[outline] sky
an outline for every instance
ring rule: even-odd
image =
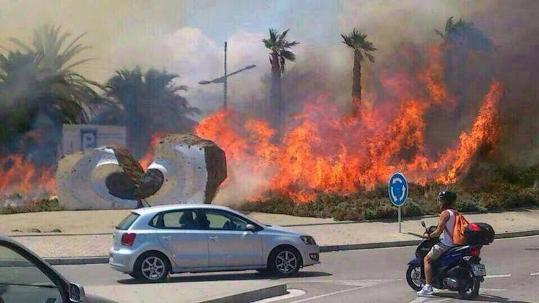
[[[330,74],[348,73],[352,62],[352,54],[340,41],[340,33],[347,32],[356,26],[366,33],[378,48],[377,59],[389,55],[401,41],[420,42],[439,39],[434,33],[434,28],[443,28],[446,19],[451,16],[466,18],[475,17],[479,24],[490,22],[481,19],[481,15],[504,13],[503,6],[512,8],[513,18],[518,19],[529,10],[529,1],[518,0],[510,2],[482,0],[471,1],[375,0],[362,1],[344,0],[271,0],[257,1],[235,0],[138,0],[0,0],[0,46],[5,49],[14,48],[8,37],[15,37],[23,41],[30,41],[33,29],[45,24],[61,25],[63,29],[74,34],[87,33],[82,42],[92,47],[83,56],[95,59],[79,68],[81,73],[98,81],[106,81],[117,69],[135,67],[164,69],[180,75],[178,82],[189,86],[189,90],[186,94],[190,102],[206,111],[214,110],[219,105],[222,87],[215,85],[200,86],[197,82],[219,76],[223,73],[223,41],[229,41],[228,67],[232,71],[251,64],[257,64],[256,68],[235,76],[229,83],[229,93],[232,103],[247,99],[254,94],[258,94],[263,87],[261,79],[268,74],[270,69],[266,50],[261,41],[267,34],[268,28],[290,29],[289,39],[302,42],[294,51],[299,59],[289,67],[319,64]],[[484,30],[496,38],[497,28],[488,26]]]

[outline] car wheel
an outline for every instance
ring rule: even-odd
[[[283,247],[275,250],[271,255],[269,261],[268,267],[271,271],[273,273],[280,276],[291,276],[297,273],[301,266],[301,258],[299,254],[296,250],[291,247]]]
[[[132,276],[142,279],[149,282],[161,282],[167,279],[168,275],[170,272],[170,264],[167,258],[162,253],[152,252],[142,255],[137,261],[135,272]]]

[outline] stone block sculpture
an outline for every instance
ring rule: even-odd
[[[134,159],[126,149],[117,147],[101,147],[88,151],[75,153],[64,157],[59,161],[56,177],[59,202],[66,209],[115,209],[134,208],[139,206],[143,200],[151,205],[186,203],[211,203],[217,192],[219,186],[226,178],[227,173],[225,152],[211,141],[202,139],[194,135],[170,135],[161,139],[155,148],[152,161],[145,171],[138,161]]]

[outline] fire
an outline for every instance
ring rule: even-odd
[[[53,174],[53,170],[49,168],[37,167],[31,162],[27,160],[20,154],[13,154],[6,157],[0,157],[0,188],[1,196],[5,197],[9,197],[15,194],[18,194],[25,197],[34,196],[41,194],[49,194],[55,192],[55,180]]]
[[[459,175],[466,170],[469,165],[471,159],[482,145],[493,145],[496,140],[496,136],[498,132],[498,128],[495,123],[497,114],[497,104],[502,94],[502,85],[498,82],[493,82],[488,92],[485,96],[481,107],[472,128],[469,132],[463,132],[459,137],[458,147],[450,149],[441,157],[439,165],[444,167],[448,167],[446,171],[437,177],[436,181],[444,184],[448,184],[456,182]]]
[[[150,141],[150,145],[147,150],[146,152],[139,161],[143,169],[147,169],[153,160],[153,156],[155,148],[159,142],[160,138],[164,135],[161,133],[154,133],[151,138]]]
[[[307,102],[302,112],[290,118],[287,122],[288,128],[280,138],[275,137],[276,132],[263,121],[245,117],[238,113],[230,111],[220,111],[203,119],[195,129],[196,135],[215,141],[226,153],[229,166],[229,178],[223,186],[222,193],[233,198],[256,198],[266,191],[278,191],[300,202],[310,201],[319,193],[334,193],[347,194],[359,190],[369,189],[386,182],[389,175],[395,171],[402,171],[415,183],[423,184],[430,181],[445,184],[454,183],[466,170],[474,157],[482,146],[494,143],[497,138],[498,130],[496,126],[497,104],[501,96],[502,86],[500,82],[493,82],[483,100],[477,116],[470,129],[461,133],[456,142],[451,147],[439,154],[431,154],[425,140],[425,113],[430,109],[453,109],[455,99],[447,91],[442,79],[443,69],[440,48],[429,47],[427,60],[424,67],[414,77],[401,72],[383,74],[380,82],[390,99],[367,103],[375,105],[368,108],[362,108],[358,115],[351,117],[340,112],[329,96],[324,95]]]

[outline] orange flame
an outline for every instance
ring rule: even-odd
[[[253,198],[268,190],[279,191],[300,202],[312,200],[318,193],[338,193],[345,194],[364,189],[368,189],[385,182],[393,171],[403,171],[413,182],[421,184],[432,181],[444,184],[453,183],[463,174],[482,145],[494,143],[497,137],[496,118],[496,106],[501,96],[502,86],[499,82],[494,82],[485,96],[477,117],[470,130],[461,134],[454,148],[450,148],[439,155],[429,155],[424,136],[426,124],[424,118],[425,112],[435,106],[453,107],[455,99],[447,92],[442,80],[443,68],[439,47],[430,47],[428,51],[429,57],[424,68],[413,79],[404,73],[388,74],[381,79],[382,85],[395,100],[381,100],[369,109],[364,108],[354,117],[342,115],[326,95],[307,102],[304,110],[287,121],[289,128],[280,139],[275,138],[275,132],[265,122],[247,118],[230,111],[220,111],[203,119],[195,129],[197,135],[214,141],[226,152],[230,175],[222,190],[238,199],[238,188],[247,193],[243,198]],[[246,184],[253,179],[258,180],[251,190],[245,191]],[[424,89],[416,89],[421,84]]]
[[[457,148],[447,150],[441,157],[438,164],[448,168],[435,179],[442,184],[448,184],[456,182],[458,177],[467,169],[470,163],[470,159],[476,154],[481,145],[492,145],[495,143],[498,131],[498,127],[495,123],[498,112],[497,108],[497,104],[502,94],[502,85],[498,82],[492,82],[488,92],[484,97],[483,102],[472,128],[469,132],[464,132],[460,134]]]
[[[155,148],[159,142],[160,138],[164,135],[161,133],[154,133],[151,137],[150,141],[150,145],[147,150],[146,152],[139,161],[143,169],[147,169],[153,160],[153,156],[155,149]]]
[[[34,166],[31,162],[26,160],[21,154],[13,154],[6,157],[0,157],[0,195],[4,197],[8,197],[14,194],[19,194],[23,196],[29,196],[41,194],[49,194],[55,192],[55,181],[52,169]]]

